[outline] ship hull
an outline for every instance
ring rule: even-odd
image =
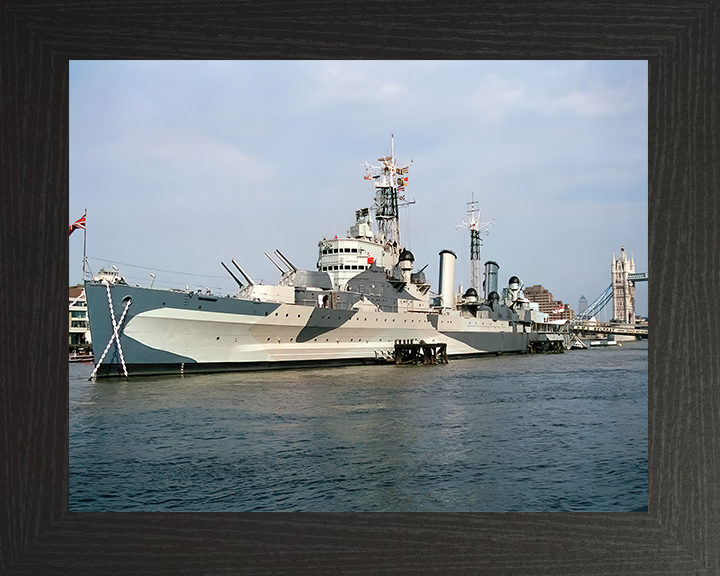
[[[97,377],[124,375],[123,363],[129,375],[182,374],[366,364],[391,354],[396,340],[423,340],[428,343],[446,343],[449,357],[526,352],[532,337],[528,326],[513,322],[448,316],[426,313],[406,313],[333,309],[247,300],[167,290],[87,282],[85,286],[91,330],[96,347]],[[119,325],[119,347],[114,339],[113,316]]]

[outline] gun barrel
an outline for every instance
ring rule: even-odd
[[[240,272],[248,283],[248,284],[252,286],[256,284],[255,283],[250,277],[237,263],[234,259],[230,259],[235,266]]]
[[[232,272],[222,261],[221,263],[222,265],[235,281],[238,285],[240,287],[244,286],[243,285],[242,283]]]
[[[293,272],[297,272],[297,268],[278,250],[276,248],[275,253],[286,265],[290,267],[290,268]]]
[[[280,270],[281,274],[285,274],[287,272],[282,268],[279,265],[266,251],[265,254],[272,263]]]

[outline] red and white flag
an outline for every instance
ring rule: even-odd
[[[71,235],[75,229],[86,229],[86,217],[84,214],[83,216],[71,225],[69,227],[69,235]]]
[[[555,314],[560,313],[564,311],[565,309],[565,307],[563,306],[553,310],[554,315]]]

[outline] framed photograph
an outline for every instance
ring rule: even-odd
[[[717,547],[718,501],[713,492],[718,437],[713,324],[698,317],[698,309],[711,310],[713,255],[717,232],[713,204],[719,180],[714,165],[717,90],[712,69],[717,59],[717,3],[693,3],[670,7],[658,3],[590,7],[548,3],[541,6],[492,5],[481,9],[452,6],[419,15],[394,6],[375,13],[366,5],[289,6],[207,4],[200,7],[151,3],[137,13],[112,4],[51,8],[5,3],[1,15],[3,107],[3,187],[10,191],[1,218],[6,242],[2,242],[3,300],[19,313],[3,314],[2,415],[3,477],[0,567],[14,573],[265,573],[487,572],[508,574],[643,573],[685,574],[715,571],[720,563]],[[357,512],[111,512],[73,511],[69,491],[69,391],[65,360],[66,318],[61,304],[70,267],[63,227],[83,217],[68,206],[72,61],[183,60],[460,60],[622,60],[647,62],[648,130],[648,249],[646,310],[655,331],[648,350],[647,510],[619,512],[463,512],[459,510]],[[143,210],[142,199],[130,204],[118,200],[114,220],[117,235],[133,234],[132,216]],[[412,166],[406,189],[412,190]]]

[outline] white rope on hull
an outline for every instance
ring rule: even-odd
[[[106,355],[114,341],[116,342],[116,347],[120,356],[122,366],[125,377],[129,377],[127,371],[121,346],[119,334],[119,329],[123,322],[129,307],[132,302],[130,297],[126,303],[125,307],[118,323],[116,322],[109,284],[107,280],[103,280],[103,284],[106,286],[108,298],[110,314],[113,328],[113,334],[95,368],[90,376],[90,380],[95,376]]]

